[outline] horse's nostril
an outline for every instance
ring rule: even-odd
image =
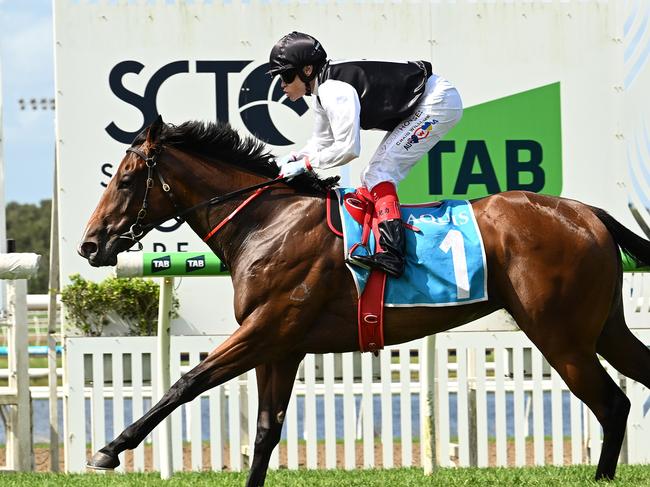
[[[85,258],[89,257],[93,254],[97,252],[98,247],[96,243],[88,241],[82,243],[79,247],[78,251],[81,256]]]

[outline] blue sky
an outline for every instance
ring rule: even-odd
[[[16,201],[22,203],[37,203],[52,196],[55,134],[54,129],[54,110],[32,110],[29,106],[24,110],[20,110],[19,99],[54,99],[52,0],[0,0],[0,66],[2,81],[2,99],[3,133],[2,148],[5,170],[5,202]]]

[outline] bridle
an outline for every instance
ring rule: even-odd
[[[156,174],[161,184],[163,191],[167,194],[178,213],[178,206],[171,190],[170,185],[166,183],[160,171],[156,171],[157,163],[157,157],[161,150],[154,150],[150,156],[139,149],[134,147],[129,147],[126,151],[127,153],[133,153],[144,160],[147,170],[147,175],[145,191],[142,205],[136,217],[136,221],[131,225],[128,231],[118,236],[120,238],[130,240],[138,244],[138,250],[144,249],[140,241],[146,232],[155,226],[150,224],[143,226],[142,222],[147,216],[149,191],[153,188],[154,184],[153,174]],[[173,217],[180,223],[184,221],[179,215]]]
[[[179,206],[170,186],[165,180],[159,168],[157,159],[162,151],[162,147],[154,149],[149,156],[137,147],[129,147],[125,152],[133,153],[144,160],[147,170],[147,176],[145,192],[142,205],[137,215],[136,219],[127,232],[120,234],[117,238],[126,239],[138,244],[138,251],[144,250],[140,241],[148,231],[173,218],[179,223],[183,223],[186,215],[198,209],[219,204],[247,193],[254,192],[250,196],[206,235],[202,240],[206,241],[212,237],[241,210],[265,190],[275,184],[288,181],[291,177],[281,177],[237,190],[223,195],[219,195],[188,208],[183,209]],[[158,221],[142,224],[147,215],[149,191],[154,187],[154,173],[160,182],[163,192],[167,195],[176,211],[174,215]]]

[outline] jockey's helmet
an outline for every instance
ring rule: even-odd
[[[270,53],[269,60],[269,69],[266,73],[274,76],[292,70],[306,83],[314,79],[327,58],[326,52],[319,41],[310,35],[294,31],[283,37],[275,44]],[[307,77],[302,71],[302,67],[312,65],[314,69],[311,75]]]

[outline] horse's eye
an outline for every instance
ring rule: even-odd
[[[128,174],[129,175],[124,175],[120,180],[118,184],[118,189],[126,189],[130,187],[134,179],[132,175]]]

